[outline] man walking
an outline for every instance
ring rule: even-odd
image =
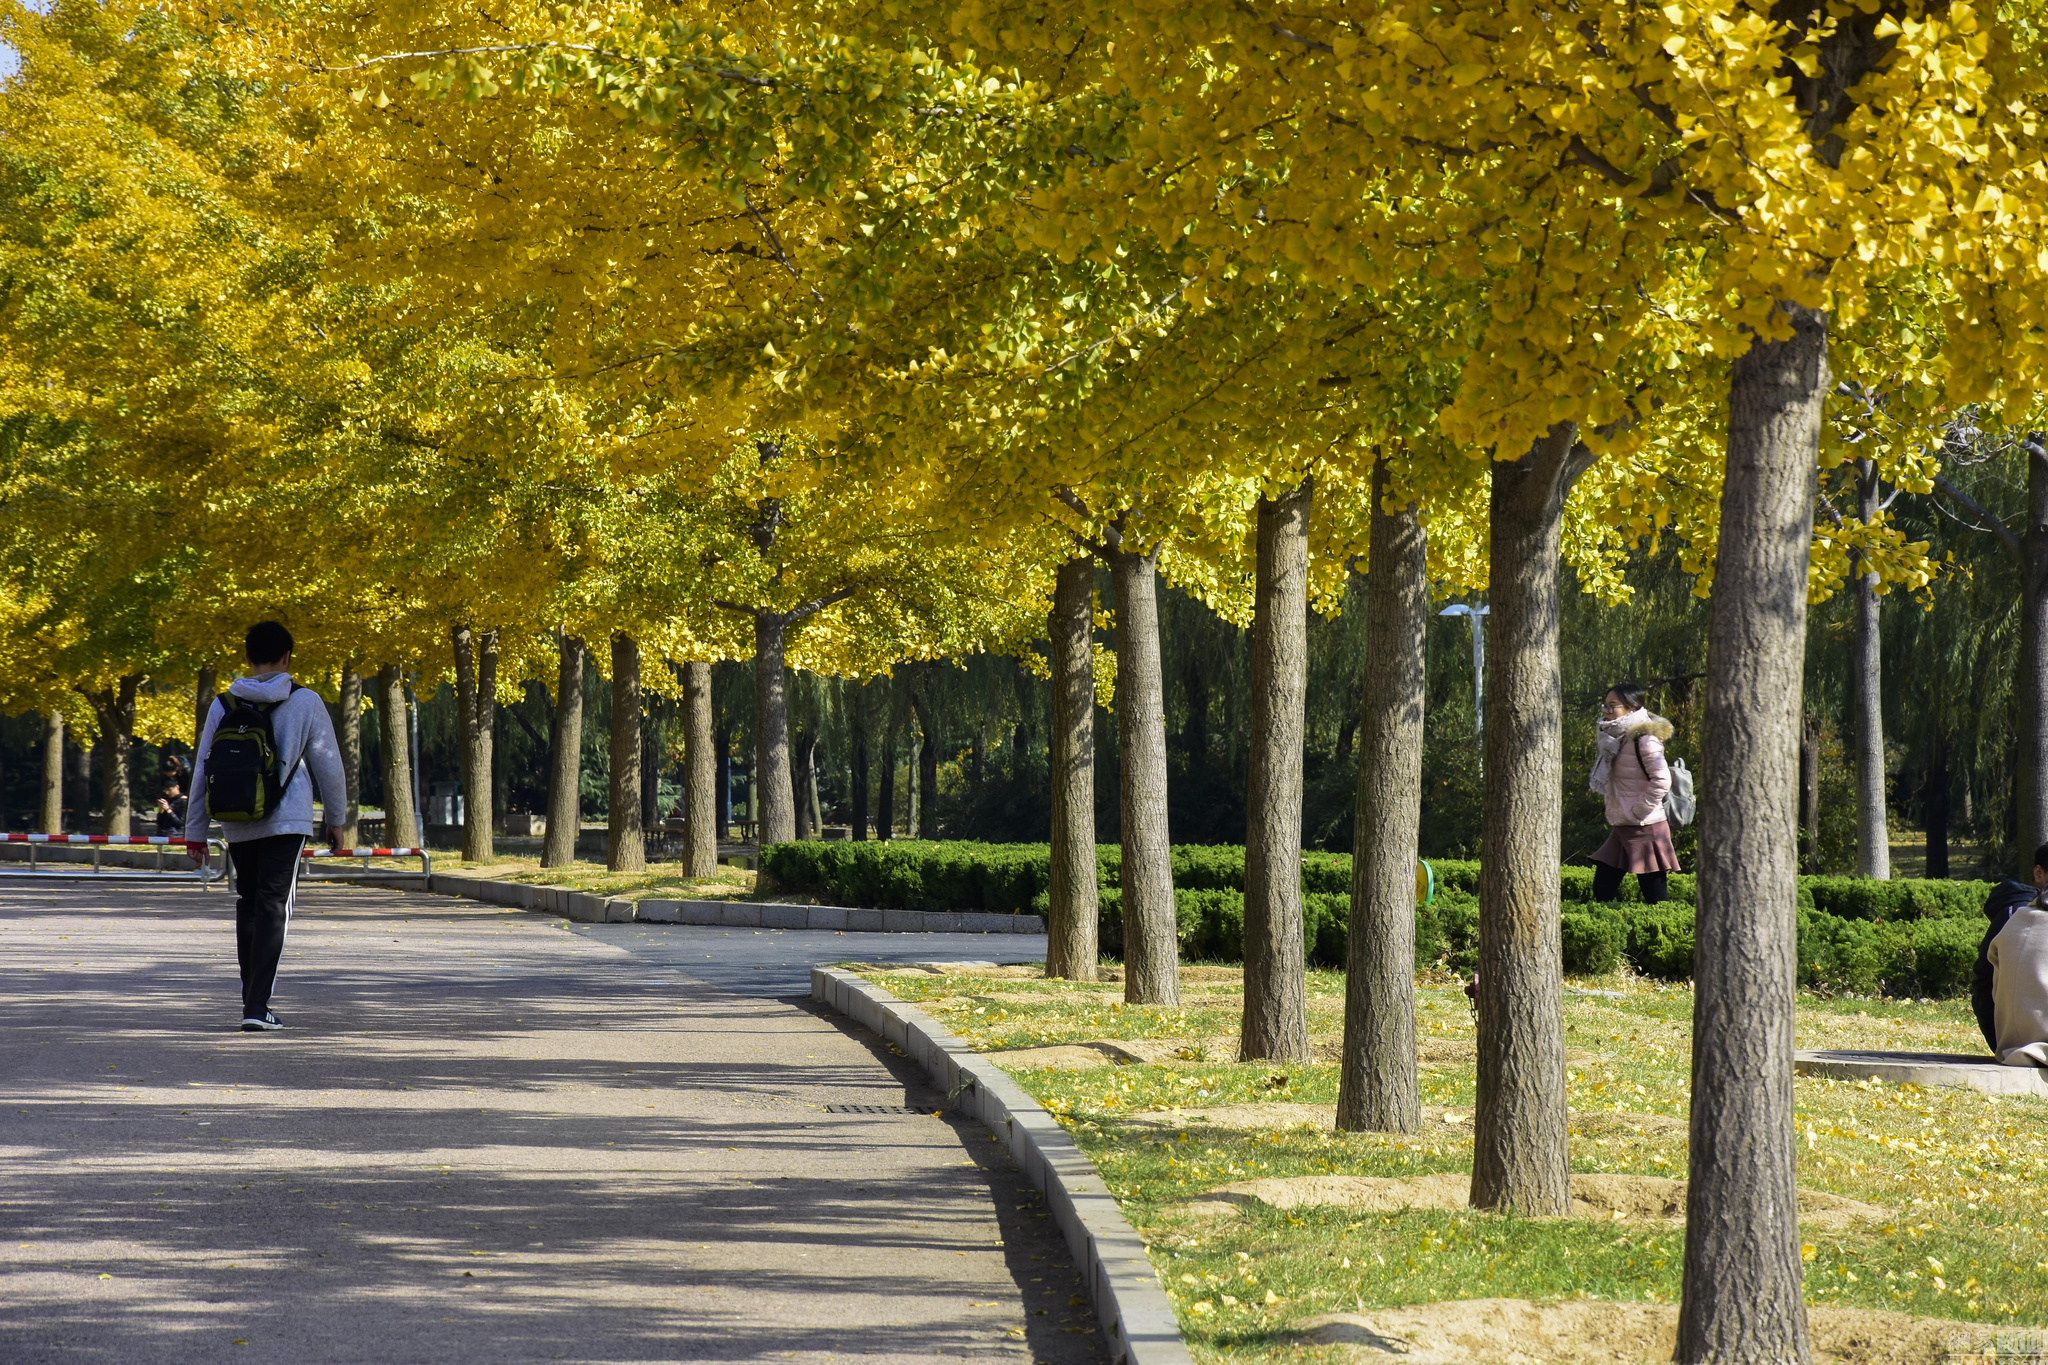
[[[188,853],[198,864],[206,862],[209,821],[221,821],[237,881],[236,932],[243,1000],[243,1032],[275,1031],[284,1025],[268,1007],[286,938],[303,846],[314,833],[314,786],[330,818],[348,811],[344,770],[327,708],[316,692],[293,683],[289,670],[294,639],[283,625],[269,620],[249,628],[244,641],[249,670],[210,706],[194,760],[184,836]],[[344,826],[331,822],[330,839],[337,851],[343,847]]]

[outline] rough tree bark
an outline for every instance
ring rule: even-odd
[[[194,694],[194,719],[193,744],[195,754],[204,729],[207,717],[213,703],[217,698],[217,673],[215,667],[209,663],[198,670]]]
[[[1933,753],[1927,772],[1923,795],[1927,843],[1924,876],[1931,880],[1946,880],[1950,870],[1949,845],[1950,801],[1949,748],[1947,734],[1938,731],[1934,740]]]
[[[1819,753],[1820,737],[1818,717],[1809,711],[1802,715],[1800,739],[1799,774],[1799,798],[1800,858],[1802,869],[1810,873],[1817,870],[1819,827]]]
[[[607,839],[607,868],[612,871],[638,872],[646,869],[644,831],[641,819],[641,721],[640,650],[634,638],[616,631],[611,638],[612,683],[610,741],[610,782]]]
[[[849,782],[852,810],[851,838],[855,841],[867,841],[870,835],[870,776],[867,722],[867,685],[863,682],[853,687],[850,709],[850,765]]]
[[[63,834],[63,797],[65,720],[62,711],[44,712],[43,760],[41,774],[38,831],[49,834]]]
[[[1425,635],[1428,611],[1426,534],[1413,503],[1391,513],[1385,510],[1385,459],[1375,464],[1371,507],[1366,633],[1344,1032],[1336,1126],[1342,1131],[1416,1132],[1420,1123],[1414,988],[1415,862],[1419,847],[1425,694]]]
[[[1301,874],[1303,751],[1307,682],[1308,536],[1313,507],[1313,481],[1308,479],[1278,499],[1261,496],[1256,509],[1256,569],[1245,853],[1244,966],[1240,1059],[1295,1063],[1309,1061]]]
[[[375,698],[379,724],[386,825],[384,840],[388,847],[420,847],[422,842],[414,807],[405,691],[402,672],[398,664],[387,664],[378,671]]]
[[[1695,995],[1685,1259],[1676,1358],[1685,1365],[1753,1365],[1811,1359],[1797,1221],[1793,1091],[1797,876],[1794,821],[1811,528],[1824,397],[1830,388],[1827,314],[1781,303],[1792,333],[1783,341],[1756,340],[1731,368],[1727,446],[1708,648],[1696,920]],[[1845,140],[1834,130],[1856,107],[1849,90],[1890,51],[1884,6],[1844,18],[1820,38],[1816,63],[1781,68],[1820,161],[1838,166]],[[1796,26],[1811,23],[1818,10],[1787,15]]]
[[[1094,806],[1093,556],[1069,558],[1058,570],[1048,628],[1052,664],[1051,815],[1047,976],[1086,981],[1098,980],[1098,898]]]
[[[1158,545],[1140,550],[1124,544],[1120,532],[1112,532],[1116,540],[1106,556],[1113,574],[1118,652],[1115,697],[1118,728],[1121,837],[1121,896],[1124,932],[1125,994],[1128,1003],[1178,1005],[1179,999],[1176,923],[1167,814],[1167,759],[1156,583]]]
[[[358,825],[361,791],[362,760],[361,712],[363,688],[363,678],[357,663],[351,660],[341,668],[337,735],[344,771],[347,808],[343,824],[345,844],[352,847],[358,844]]]
[[[1731,373],[1727,456],[1708,647],[1696,927],[1694,1032],[1685,1261],[1677,1359],[1684,1362],[1806,1362],[1810,1357],[1798,1228],[1793,1093],[1797,872],[1794,826],[1810,536],[1823,399],[1830,385],[1826,314],[1790,308],[1794,336],[1783,342],[1756,342]]]
[[[2038,432],[2027,440],[2028,514],[2022,541],[2022,638],[2017,703],[2020,715],[2019,810],[2021,850],[2028,853],[2048,841],[2048,456]]]
[[[1526,1216],[1566,1216],[1570,1208],[1562,995],[1559,876],[1563,784],[1559,643],[1559,558],[1563,504],[1572,484],[1591,461],[1577,441],[1577,424],[1560,423],[1517,459],[1492,464],[1490,503],[1489,636],[1483,754],[1486,774],[1481,845],[1475,1150],[1471,1202],[1476,1207],[1514,1210]]]
[[[1857,798],[1857,874],[1863,877],[1886,880],[1890,874],[1882,697],[1880,618],[1877,574],[1861,570],[1861,556],[1852,556],[1852,582],[1856,619],[1850,682],[1851,701],[1855,722]],[[1874,463],[1869,460],[1855,461],[1860,518],[1866,523],[1876,520],[1880,507],[1880,486]]]
[[[923,685],[911,687],[909,697],[919,728],[916,837],[923,840],[938,840],[937,768],[941,744],[936,721],[936,708],[931,694],[933,667],[926,665],[920,680]]]
[[[123,675],[113,687],[91,692],[79,689],[94,711],[100,731],[99,749],[103,803],[101,833],[127,836],[131,831],[133,733],[138,689],[146,679],[145,674]]]
[[[800,731],[795,737],[792,748],[792,770],[794,801],[794,838],[800,841],[816,839],[820,835],[813,817],[815,790],[815,754],[818,736],[808,731]]]
[[[722,842],[729,841],[731,836],[732,742],[730,726],[719,728],[717,735],[717,773],[716,806],[718,839]]]
[[[582,744],[586,647],[579,637],[558,636],[558,674],[551,739],[548,800],[541,866],[546,867],[565,866],[575,862],[575,846],[580,833]]]
[[[752,803],[759,847],[795,838],[794,796],[787,721],[786,669],[786,617],[778,613],[755,612],[756,755]]]
[[[878,838],[885,841],[894,838],[896,784],[896,760],[902,715],[901,680],[892,678],[887,697],[888,710],[885,724],[881,760],[881,776],[877,810]]]
[[[463,859],[472,862],[489,861],[494,855],[493,806],[493,761],[498,631],[474,631],[466,625],[454,627],[453,640],[455,655],[464,801]]]
[[[712,878],[717,866],[717,825],[716,790],[718,767],[713,730],[712,670],[709,662],[696,661],[684,664],[685,756],[685,827],[684,875],[697,881]]]

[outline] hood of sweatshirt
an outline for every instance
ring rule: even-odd
[[[252,702],[265,703],[281,702],[290,696],[293,683],[290,674],[281,672],[260,680],[246,676],[234,679],[227,690],[235,696]]]

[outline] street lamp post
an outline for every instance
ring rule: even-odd
[[[1475,736],[1483,736],[1484,721],[1483,700],[1484,668],[1484,618],[1491,613],[1487,606],[1473,607],[1463,604],[1453,604],[1440,611],[1440,616],[1468,617],[1471,630],[1474,677],[1474,713]]]

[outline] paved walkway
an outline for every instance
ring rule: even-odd
[[[936,1105],[921,1076],[874,1037],[810,1008],[807,965],[846,958],[1027,960],[1044,952],[1041,938],[857,935],[630,925],[583,926],[431,896],[359,887],[303,890],[275,1005],[290,1027],[280,1035],[239,1034],[230,900],[192,888],[26,886],[0,881],[0,1362],[219,1362],[314,1362],[720,1361],[840,1358],[1100,1362],[1104,1344],[1055,1228],[999,1146],[976,1126],[917,1114],[828,1113],[825,1105]]]

